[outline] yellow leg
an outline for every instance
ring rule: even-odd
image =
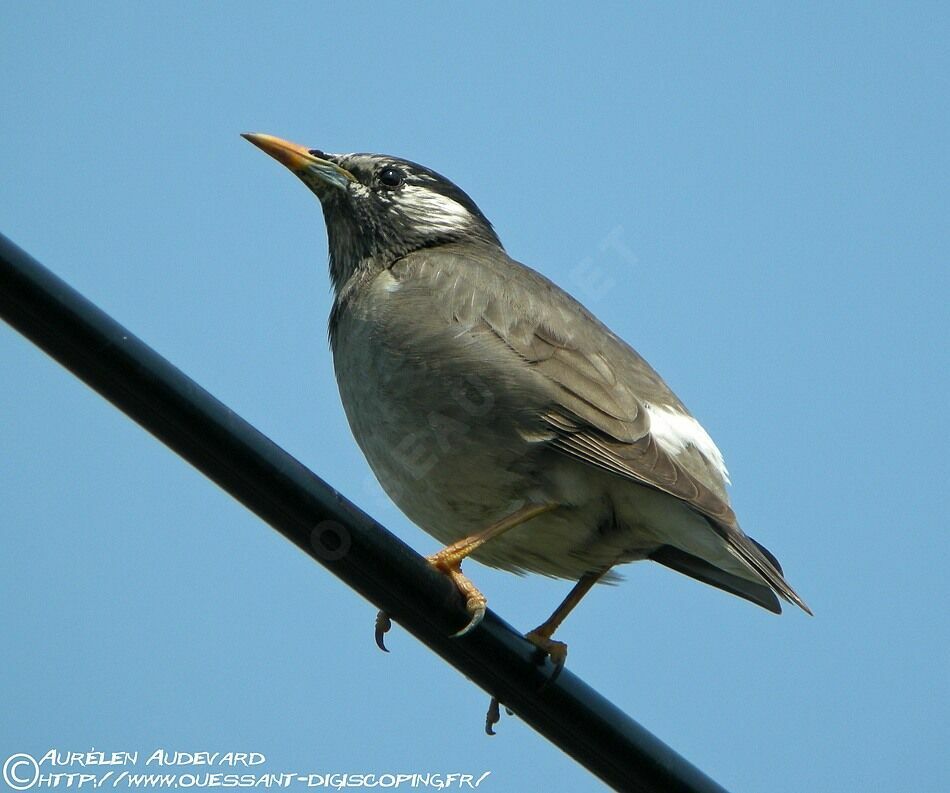
[[[555,670],[545,685],[554,681],[563,669],[567,655],[567,644],[552,640],[551,636],[569,614],[597,582],[611,569],[607,567],[600,570],[589,572],[581,577],[566,597],[548,619],[539,626],[526,634],[525,638],[550,657],[555,664]],[[486,718],[485,730],[488,735],[495,735],[493,727],[500,721],[500,711],[498,699],[492,696]]]
[[[461,564],[464,559],[488,541],[540,515],[557,508],[557,504],[531,504],[523,507],[481,531],[448,546],[432,556],[427,557],[427,561],[438,570],[449,576],[465,599],[466,608],[470,616],[469,623],[453,636],[460,637],[474,629],[482,620],[486,611],[487,599],[461,571]],[[391,627],[390,617],[381,610],[376,617],[376,644],[386,652],[383,636]]]
[[[605,575],[609,568],[599,570],[586,573],[579,579],[567,596],[547,620],[533,630],[525,634],[525,638],[551,657],[556,666],[555,672],[551,679],[555,679],[565,663],[567,654],[567,645],[562,642],[552,640],[551,636],[569,614],[596,583]]]

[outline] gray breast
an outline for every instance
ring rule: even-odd
[[[385,271],[360,291],[338,318],[334,336],[334,364],[341,397],[352,432],[379,481],[394,502],[418,525],[448,543],[478,530],[503,515],[507,504],[524,495],[528,483],[523,472],[531,466],[532,446],[517,435],[504,408],[509,397],[482,375],[473,348],[448,328],[420,328],[419,316],[392,309],[396,282]]]

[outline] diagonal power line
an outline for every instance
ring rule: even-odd
[[[0,315],[3,319],[373,604],[391,614],[397,622],[474,682],[513,710],[519,717],[609,785],[618,790],[673,793],[725,793],[722,788],[566,669],[548,684],[554,666],[547,660],[539,664],[536,648],[490,610],[478,629],[460,639],[449,638],[469,620],[456,588],[408,546],[4,236],[0,234]]]

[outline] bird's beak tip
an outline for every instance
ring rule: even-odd
[[[271,135],[260,133],[242,133],[241,136],[291,170],[296,172],[304,168],[314,160],[305,147],[299,145]]]
[[[314,180],[324,184],[331,184],[338,188],[344,187],[350,182],[356,181],[354,175],[340,166],[316,156],[305,147],[268,134],[258,133],[240,133],[244,138],[292,171],[310,185],[312,189],[316,189]]]
[[[272,136],[269,136],[261,133],[257,133],[243,132],[245,133],[240,133],[241,137],[255,145],[259,146],[260,142]]]

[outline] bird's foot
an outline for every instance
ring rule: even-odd
[[[496,734],[493,728],[500,720],[500,705],[499,701],[496,697],[492,697],[486,715],[485,730],[487,735],[492,736]],[[508,716],[513,715],[513,711],[507,707],[504,708]]]
[[[451,547],[427,557],[427,561],[437,570],[449,576],[465,600],[466,609],[470,618],[468,623],[460,630],[453,635],[454,639],[465,635],[472,631],[483,620],[487,606],[487,599],[461,571],[461,560],[465,556],[460,554]]]
[[[470,618],[468,623],[452,636],[457,638],[466,635],[479,625],[486,613],[487,599],[461,571],[461,562],[488,541],[533,518],[557,508],[558,504],[542,504],[528,503],[521,506],[513,512],[479,532],[466,537],[444,548],[434,555],[427,557],[427,561],[437,570],[450,577],[465,600],[466,609]],[[389,629],[391,624],[387,615],[381,612],[377,618],[376,631],[376,644],[385,649],[382,638]]]
[[[566,643],[550,639],[554,629],[545,624],[525,634],[525,638],[537,647],[540,652],[551,658],[556,668],[549,679],[544,682],[541,689],[555,681],[564,667],[566,661],[568,648]],[[485,729],[486,733],[491,736],[496,734],[493,728],[500,720],[500,704],[497,697],[492,697],[486,714]],[[506,713],[512,716],[512,711],[506,707]]]
[[[496,697],[492,697],[486,714],[485,727],[485,731],[487,735],[492,736],[496,734],[493,727],[501,720],[499,702]]]
[[[450,547],[426,559],[437,570],[448,576],[453,582],[465,600],[466,608],[470,618],[468,623],[459,631],[453,634],[453,638],[464,636],[473,630],[483,619],[487,609],[487,599],[461,571],[461,561]],[[391,619],[385,611],[378,611],[375,624],[375,640],[378,647],[388,653],[383,637],[392,627]]]
[[[545,686],[555,681],[564,667],[566,660],[568,647],[566,643],[551,639],[549,634],[542,626],[525,634],[525,638],[551,659],[555,666],[554,671],[549,679],[545,682]]]
[[[392,623],[388,614],[384,611],[380,610],[377,614],[375,625],[375,640],[378,647],[385,652],[389,652],[384,643],[384,635],[392,628]]]

